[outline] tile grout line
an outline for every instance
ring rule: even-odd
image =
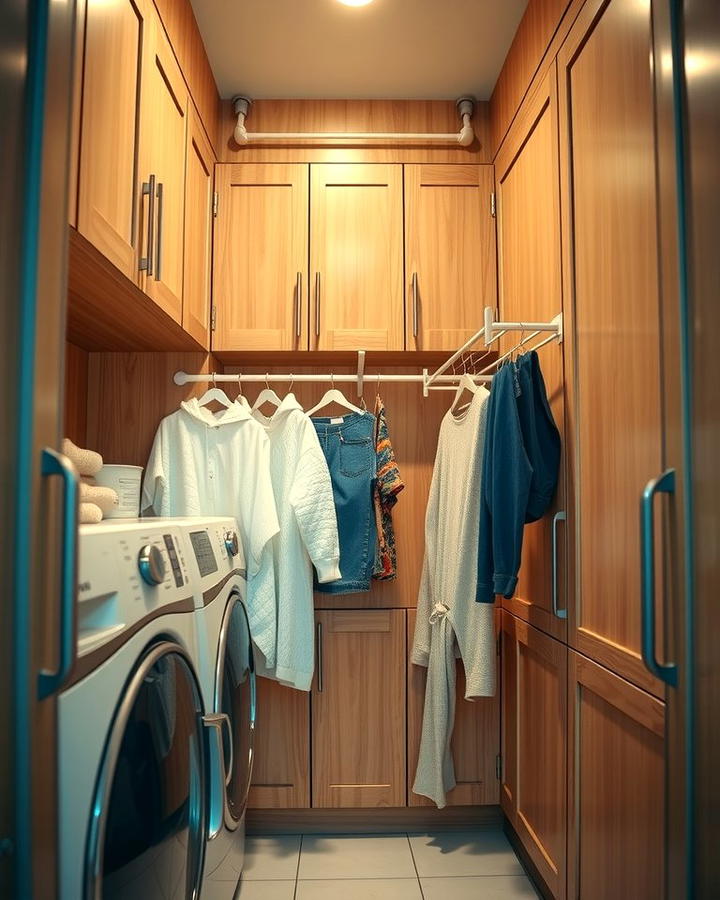
[[[302,852],[303,846],[304,836],[302,833],[300,836],[300,842],[296,869],[295,886],[294,884],[293,900],[297,900],[299,873]]]
[[[419,889],[422,900],[425,900],[424,893],[413,851],[409,833],[406,833],[406,839],[407,839],[413,865],[415,871]]]

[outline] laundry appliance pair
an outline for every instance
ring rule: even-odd
[[[245,602],[245,568],[233,518],[116,520],[80,528],[76,657],[73,670],[58,699],[60,900],[181,900],[231,900],[235,893],[244,855],[244,820],[252,768],[256,697],[253,652]]]

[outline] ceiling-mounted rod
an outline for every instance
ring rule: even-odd
[[[177,371],[173,377],[174,383],[180,386],[191,383],[231,383],[244,385],[248,383],[358,383],[358,375],[322,373],[310,374],[242,374],[217,374],[213,373],[189,374],[183,371]],[[375,382],[378,378],[381,383],[417,383],[425,385],[427,377],[425,373],[409,374],[364,373],[364,380]],[[461,376],[457,375],[440,376],[435,380],[446,384],[456,384]],[[492,376],[467,374],[479,383],[492,381]]]
[[[244,146],[250,143],[264,142],[281,143],[309,140],[332,141],[361,141],[366,142],[379,141],[433,143],[455,143],[465,147],[473,143],[475,136],[472,126],[472,118],[475,102],[472,97],[463,97],[455,101],[461,121],[460,132],[448,133],[393,133],[371,132],[319,132],[315,133],[301,132],[248,132],[245,124],[252,102],[248,97],[236,96],[233,100],[233,109],[238,118],[234,131],[234,139],[238,145]]]

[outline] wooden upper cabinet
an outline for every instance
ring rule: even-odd
[[[499,307],[501,319],[507,321],[549,321],[563,310],[557,100],[557,79],[554,62],[537,89],[523,104],[496,158]],[[565,510],[565,457],[563,453],[556,497],[543,519],[525,528],[521,569],[515,596],[502,604],[512,612],[559,639],[566,639],[567,605],[565,551],[566,525],[560,516],[557,520],[556,596],[553,604],[553,553],[552,538],[553,516]],[[564,344],[553,342],[538,352],[551,410],[564,442]],[[513,333],[500,340],[500,350],[505,353],[517,342],[518,335]]]
[[[584,6],[558,56],[559,110],[565,261],[570,335],[566,350],[573,361],[568,366],[568,438],[570,444],[572,504],[568,511],[568,531],[576,572],[571,584],[577,594],[570,608],[570,640],[577,649],[661,697],[662,685],[648,673],[640,657],[641,638],[639,501],[646,483],[663,471],[660,335],[651,9],[649,0],[592,0]],[[655,559],[667,557],[659,545]],[[659,579],[657,594],[662,596],[664,586]]]
[[[502,717],[503,725],[501,805],[555,899],[565,898],[566,858],[567,647],[503,610],[503,650]]]
[[[406,280],[405,323],[408,349],[431,350],[454,350],[482,327],[484,306],[496,307],[496,266],[495,227],[491,207],[491,196],[494,189],[493,165],[439,165],[405,165],[405,218]]]
[[[151,36],[146,48],[141,96],[140,117],[142,124],[140,176],[144,186],[141,219],[141,262],[141,288],[177,322],[182,322],[185,194],[185,168],[189,98],[186,86],[168,41],[157,18],[153,17]]]
[[[186,156],[183,305],[182,327],[205,347],[209,347],[210,307],[212,252],[213,195],[215,156],[194,106],[190,102]]]
[[[68,183],[68,220],[70,225],[77,227],[80,145],[80,132],[82,101],[84,58],[86,11],[87,4],[85,0],[76,0],[75,15],[72,114],[70,134],[70,163]]]
[[[406,804],[406,620],[405,610],[365,610],[316,611],[318,638],[316,675],[312,698],[312,806],[322,808],[402,807]]]
[[[311,246],[310,257],[311,293],[310,312],[312,349],[324,350],[404,350],[403,311],[403,210],[402,167],[398,165],[370,164],[319,164],[311,166]]]
[[[216,319],[216,330],[213,336],[213,350],[280,350],[307,349],[308,166],[303,164],[236,164],[218,166],[216,170],[216,190],[218,194],[218,214],[215,222],[213,297]]]
[[[478,698],[472,701],[465,700],[465,677],[462,662],[457,660],[456,712],[452,738],[452,753],[457,786],[446,796],[448,806],[494,805],[498,803],[498,782],[496,772],[496,760],[499,749],[499,694],[494,697]],[[409,609],[407,613],[408,687],[408,806],[435,806],[428,798],[414,793],[412,789],[415,780],[422,728],[427,668],[410,663],[410,651],[414,637],[417,610]]]
[[[138,270],[139,215],[141,179],[137,171],[141,129],[138,113],[143,72],[148,50],[151,5],[145,0],[115,0],[111,3],[89,0],[87,5],[77,226],[79,231],[107,258],[129,278],[136,282]]]
[[[664,747],[665,707],[664,703],[581,655],[569,651],[569,733],[573,736],[574,752],[569,755],[568,900],[613,900],[618,897],[648,900],[662,900],[665,896],[665,757]]]
[[[257,682],[257,702],[259,713],[256,724],[252,779],[248,804],[251,808],[274,809],[308,808],[310,804],[310,708],[309,695],[267,678],[259,678]]]

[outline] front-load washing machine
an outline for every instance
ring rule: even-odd
[[[204,520],[202,527],[190,521],[183,526],[190,557],[191,581],[196,587],[195,596],[201,686],[206,708],[217,715],[227,717],[230,733],[224,733],[224,752],[226,775],[222,821],[209,822],[201,900],[231,900],[237,889],[244,860],[245,815],[252,773],[254,733],[256,713],[256,692],[253,648],[246,606],[246,576],[243,552],[237,537],[237,525],[234,519]]]
[[[59,804],[60,897],[65,900],[142,900],[196,898],[200,892],[208,820],[212,817],[212,796],[224,788],[225,775],[222,764],[225,720],[206,708],[200,683],[191,570],[182,529],[172,520],[118,521],[80,527],[77,656],[71,678],[59,697]]]

